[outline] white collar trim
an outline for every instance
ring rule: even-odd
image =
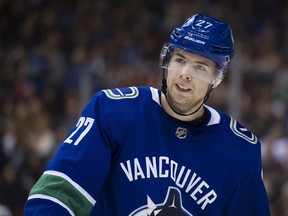
[[[211,114],[211,116],[210,120],[207,125],[208,126],[218,124],[220,123],[220,118],[221,120],[220,114],[214,109],[206,105],[203,106],[208,109]]]

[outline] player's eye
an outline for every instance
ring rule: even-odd
[[[198,64],[194,66],[196,70],[205,72],[206,70],[207,72],[207,68],[204,66],[200,64]]]
[[[185,60],[182,58],[176,58],[175,61],[176,62],[180,64],[185,64]]]

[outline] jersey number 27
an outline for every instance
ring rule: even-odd
[[[64,143],[72,144],[73,143],[74,145],[78,145],[79,143],[83,138],[89,131],[91,129],[94,122],[94,119],[89,117],[80,117],[76,125],[76,129],[65,139]],[[81,132],[79,136],[76,136],[77,132]]]

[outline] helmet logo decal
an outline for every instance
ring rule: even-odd
[[[187,136],[188,129],[187,128],[179,127],[178,127],[175,133],[176,136],[180,139],[185,139]]]
[[[191,16],[193,17],[188,18],[183,25],[183,27],[189,26],[190,24],[194,22],[195,16]]]
[[[201,40],[197,39],[194,38],[189,36],[185,36],[184,39],[197,43],[203,45],[205,45],[205,42]]]
[[[166,197],[164,202],[160,204],[155,204],[147,194],[147,205],[140,207],[132,212],[129,216],[194,216],[186,210],[182,205],[182,200],[181,193],[179,189],[174,187],[169,187],[167,192]]]

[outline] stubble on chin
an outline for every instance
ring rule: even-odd
[[[189,113],[196,109],[202,102],[202,99],[197,100],[192,95],[188,98],[184,96],[178,95],[175,93],[168,91],[167,92],[167,99],[169,100],[169,104],[178,112],[183,113]]]

